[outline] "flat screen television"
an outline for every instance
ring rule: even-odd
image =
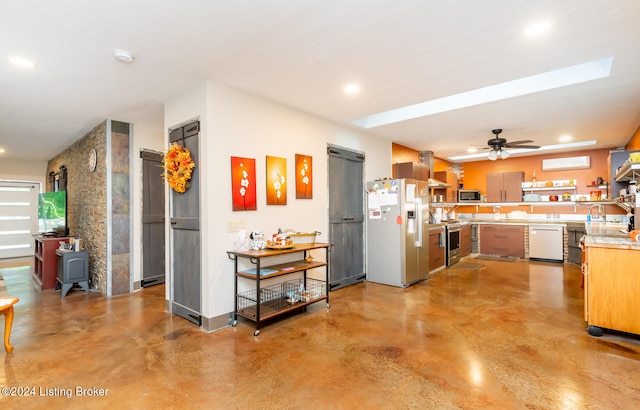
[[[58,191],[54,192],[48,192],[39,194],[38,203],[38,216],[39,234],[46,236],[66,236],[68,233],[66,216],[67,212],[66,191]]]

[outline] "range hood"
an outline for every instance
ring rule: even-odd
[[[429,178],[427,182],[428,183],[428,187],[433,188],[449,188],[452,186],[444,182],[431,178]]]
[[[430,176],[433,174],[434,163],[433,151],[420,151],[420,163],[428,166]],[[431,177],[429,177],[427,181],[429,188],[450,188],[451,185],[441,181],[435,179]]]

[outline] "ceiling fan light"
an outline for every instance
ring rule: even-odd
[[[501,156],[503,160],[506,159],[510,156],[510,153],[506,151],[502,150],[501,151]]]
[[[494,161],[497,159],[497,155],[498,155],[496,150],[493,150],[489,153],[488,158],[489,160]]]

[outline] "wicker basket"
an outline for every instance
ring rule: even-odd
[[[289,234],[290,237],[294,245],[311,245],[315,244],[315,238],[321,232],[314,231],[316,232],[298,233],[293,233]]]

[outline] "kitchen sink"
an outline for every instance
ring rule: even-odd
[[[628,237],[628,225],[624,223],[614,222],[592,221],[588,222],[585,222],[585,227],[587,235],[600,236],[621,236]]]

